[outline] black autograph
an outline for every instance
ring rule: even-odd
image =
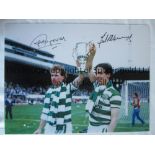
[[[48,37],[47,34],[39,34],[38,36],[33,39],[30,45],[30,46],[34,46],[38,49],[40,49],[46,47],[51,46],[52,49],[59,47],[57,46],[63,43],[62,42],[66,41],[65,37],[64,36],[56,38],[49,40],[48,41]]]
[[[131,41],[132,35],[132,34],[128,36],[123,36],[117,37],[119,36],[112,34],[108,34],[106,31],[101,37],[99,42],[97,42],[99,46],[100,49],[101,44],[104,43],[112,41],[114,41],[122,39],[126,39],[126,41],[131,42],[132,40]]]

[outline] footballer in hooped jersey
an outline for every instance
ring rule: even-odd
[[[63,67],[59,65],[54,65],[51,69],[50,71],[51,75],[51,80],[52,84],[50,88],[47,91],[45,95],[44,101],[44,105],[41,116],[41,120],[38,129],[33,133],[36,134],[40,134],[43,132],[43,128],[45,134],[59,134],[72,133],[72,128],[71,109],[71,102],[72,92],[77,89],[78,89],[78,87],[83,80],[83,76],[79,73],[79,76],[72,82],[68,84],[65,83],[66,77],[66,73]]]
[[[90,96],[88,101],[86,105],[86,110],[89,114],[89,124],[87,132],[90,133],[100,133],[100,134],[108,132],[113,132],[117,124],[121,103],[121,97],[119,92],[114,88],[111,80],[110,80],[112,76],[112,70],[113,72],[112,66],[108,63],[102,63],[98,64],[95,68],[95,74],[92,70],[93,60],[96,52],[96,48],[94,43],[92,43],[89,48],[89,52],[90,54],[88,60],[89,58],[89,64],[87,64],[87,67],[89,71],[88,75],[90,80],[93,84],[94,86],[94,90]]]

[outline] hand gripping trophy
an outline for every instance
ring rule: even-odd
[[[73,57],[76,61],[78,68],[78,72],[81,72],[79,73],[85,74],[89,72],[92,68],[92,62],[96,52],[96,48],[94,43],[90,42],[88,43],[82,42],[78,42],[73,50]]]

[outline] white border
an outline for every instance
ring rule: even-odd
[[[129,0],[107,0],[74,0],[51,0],[46,0],[42,1],[38,0],[26,0],[21,2],[20,0],[8,1],[10,0],[3,0],[3,2],[1,1],[0,17],[10,19],[11,16],[14,19],[18,18],[19,19],[25,18],[26,19],[37,19],[35,18],[41,19],[45,19],[43,18],[50,19],[95,19],[93,18],[99,19],[108,18],[113,19],[122,18],[120,19],[133,18],[137,19],[140,18],[148,18],[148,14],[150,19],[154,17],[153,9],[154,11],[154,5],[153,0],[146,1],[146,0],[141,1]]]
[[[64,153],[69,155],[78,154],[98,154],[117,154],[121,155],[128,154],[138,154],[142,155],[145,154],[153,155],[154,153],[155,136],[90,136],[74,136],[60,137],[52,136],[54,137],[30,136],[12,136],[7,135],[3,136],[0,136],[0,153],[8,155],[13,154],[18,155],[25,154],[36,154],[40,155],[52,153],[53,154],[60,154]],[[0,18],[17,18],[19,19],[24,18],[39,19],[43,18],[64,19],[83,19],[81,18],[90,19],[103,19],[110,18],[112,19],[117,18],[121,19],[134,18],[136,19],[141,18],[155,18],[154,7],[154,0],[147,1],[123,0],[106,0],[94,1],[89,1],[79,0],[76,2],[72,0],[72,4],[67,0],[63,0],[63,5],[59,0],[55,1],[48,0],[51,2],[37,0],[37,1],[28,0],[24,3],[23,1],[19,0],[5,0],[1,1]],[[151,32],[152,36],[151,37],[151,82],[152,84],[150,89],[152,93],[151,99],[152,105],[151,114],[155,113],[155,104],[153,103],[155,100],[155,95],[152,95],[155,91],[155,72],[153,69],[155,65],[155,25],[155,21],[150,22],[153,30]],[[155,124],[152,128],[153,132],[155,131]],[[44,4],[48,5],[47,8]],[[136,148],[137,144],[139,149]],[[61,7],[58,6],[61,4]],[[152,121],[154,121],[155,117]]]

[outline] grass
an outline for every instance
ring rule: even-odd
[[[9,120],[5,120],[5,133],[8,134],[33,134],[33,133],[37,128],[39,125],[40,120],[40,116],[42,109],[43,106],[41,105],[18,105],[13,107],[13,120],[7,119]],[[145,131],[149,131],[149,124],[148,120],[149,116],[149,111],[148,106],[143,108],[146,109],[141,112],[143,117],[144,117],[146,122],[143,126],[139,123],[137,123],[133,128],[131,125],[131,114],[132,110],[130,106],[129,110],[129,116],[125,116],[121,114],[120,119],[115,130],[115,132],[134,132]],[[81,131],[86,129],[88,125],[88,118],[85,114],[85,105],[83,104],[72,104],[72,119],[73,129],[73,133],[80,133]],[[146,103],[145,105],[142,106],[146,106]],[[122,109],[121,112],[123,111]]]
[[[13,120],[9,120],[9,119],[5,121],[5,133],[8,134],[32,134],[37,128],[39,124],[39,120],[42,108],[42,105],[34,105],[36,106],[28,105],[18,105],[13,107]]]

